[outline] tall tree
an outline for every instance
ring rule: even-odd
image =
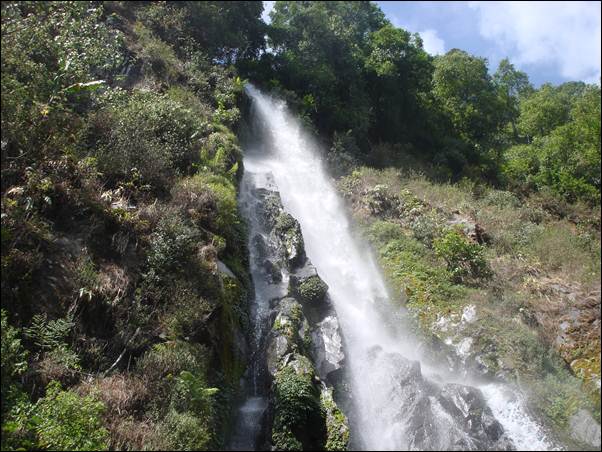
[[[502,107],[491,78],[488,73],[486,59],[472,56],[466,52],[456,49],[452,49],[446,54],[435,59],[435,68],[433,76],[433,94],[449,117],[454,128],[462,138],[476,145],[482,145],[497,131],[502,121],[500,114]]]
[[[521,71],[516,70],[513,64],[506,58],[499,62],[498,68],[493,77],[493,81],[498,90],[498,93],[504,106],[504,121],[511,124],[515,141],[518,139],[518,132],[516,122],[520,112],[519,107],[519,100],[533,92],[533,88],[529,81],[527,74]]]

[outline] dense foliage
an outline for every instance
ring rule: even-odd
[[[289,97],[303,115],[307,115],[338,151],[334,167],[355,159],[379,166],[413,164],[428,169],[432,176],[447,179],[465,176],[505,186],[524,194],[536,190],[551,190],[566,199],[598,204],[600,196],[600,86],[571,82],[556,87],[546,84],[537,90],[532,87],[525,73],[517,70],[507,59],[502,60],[494,74],[490,75],[487,60],[458,49],[434,57],[425,52],[420,36],[392,26],[375,4],[368,2],[276,2],[267,31],[269,49],[256,61],[242,65],[242,69],[259,82],[278,89]],[[348,136],[342,149],[341,136]]]
[[[440,210],[428,207],[409,192],[373,183],[363,193],[365,207],[376,219],[367,230],[387,271],[414,308],[429,305],[420,318],[432,320],[438,309],[450,311],[487,284],[497,285],[500,262],[486,255],[491,252],[552,271],[563,271],[585,286],[599,277],[600,135],[600,86],[576,82],[535,87],[506,58],[492,75],[487,60],[455,48],[440,57],[426,53],[420,36],[394,26],[374,2],[276,2],[269,25],[261,20],[262,2],[167,1],[147,2],[2,2],[1,104],[2,294],[2,449],[107,449],[203,450],[223,447],[239,380],[244,371],[249,279],[245,226],[237,210],[238,181],[243,169],[236,132],[246,107],[242,96],[246,78],[285,97],[330,149],[325,156],[334,173],[356,189],[362,176],[352,171],[361,164],[419,169],[435,181],[462,181],[463,197],[453,209],[478,211],[495,234],[488,247],[448,224]],[[303,447],[294,434],[297,425],[310,422],[320,403],[307,375],[280,374],[278,401],[285,409],[272,442],[285,449]],[[525,326],[517,336],[486,325],[482,331],[499,333],[499,350],[522,350],[516,369],[536,375],[546,365],[535,336]],[[599,372],[599,349],[584,340],[576,350],[560,350],[575,375],[590,383]],[[539,385],[551,416],[564,425],[579,396],[550,376],[555,393]],[[283,215],[277,229],[289,238],[297,257],[303,254],[303,242],[294,240],[299,224]],[[302,297],[319,303],[327,289],[322,282],[311,280],[298,289]],[[328,438],[335,450],[349,438]],[[508,317],[503,323],[511,333],[517,326]],[[458,191],[442,185],[450,198]]]

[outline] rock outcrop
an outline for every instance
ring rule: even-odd
[[[386,415],[392,419],[391,425],[392,435],[404,438],[407,450],[513,450],[513,444],[504,432],[502,425],[495,419],[480,390],[473,387],[457,384],[438,385],[423,377],[419,362],[409,360],[396,353],[386,353],[376,346],[368,355],[369,365],[377,371],[385,373],[393,385],[388,397],[390,411]]]
[[[267,188],[258,188],[254,194],[258,202],[256,210],[264,234],[252,237],[252,245],[266,284],[280,288],[285,284],[286,295],[271,300],[269,319],[272,328],[266,334],[261,353],[264,357],[266,378],[270,385],[268,405],[264,415],[262,446],[274,450],[346,450],[349,442],[349,430],[347,418],[337,405],[334,386],[339,380],[344,364],[343,342],[336,313],[328,297],[328,286],[320,277],[305,253],[303,237],[299,223],[284,210],[278,192]]]

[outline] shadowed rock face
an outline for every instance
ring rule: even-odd
[[[378,346],[369,351],[367,358],[376,371],[385,373],[391,384],[391,389],[387,396],[390,400],[388,416],[392,419],[391,435],[402,441],[408,450],[514,450],[512,443],[506,435],[501,425],[494,417],[486,403],[480,390],[469,386],[454,384],[437,385],[424,378],[419,362],[408,360],[396,353],[384,353]]]

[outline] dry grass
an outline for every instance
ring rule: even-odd
[[[145,385],[142,379],[132,374],[117,374],[106,377],[103,377],[84,382],[77,388],[78,392],[83,395],[91,393],[94,393],[98,399],[102,401],[107,409],[107,416],[114,415],[123,416],[136,414],[142,410],[149,394]]]

